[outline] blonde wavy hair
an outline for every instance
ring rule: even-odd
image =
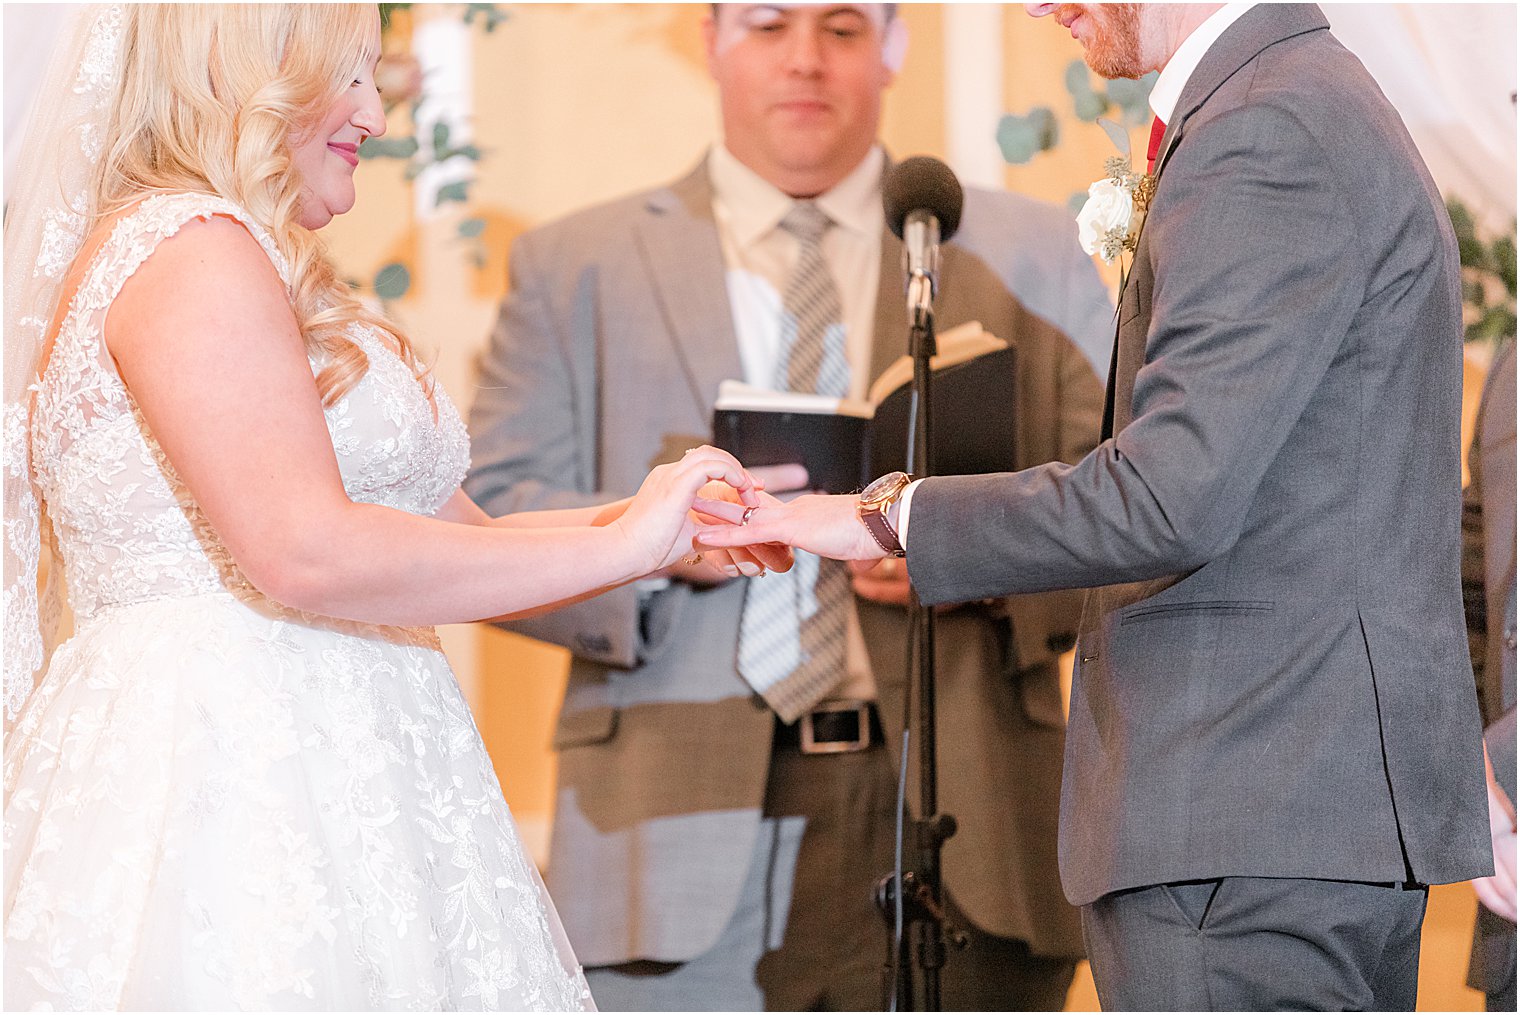
[[[394,325],[364,307],[338,277],[318,236],[298,223],[302,183],[292,161],[292,141],[308,136],[361,67],[376,56],[369,36],[377,8],[367,4],[144,4],[127,4],[120,81],[110,127],[92,190],[93,220],[97,223],[149,193],[194,191],[217,194],[241,206],[269,232],[291,267],[292,307],[308,350],[322,366],[316,379],[324,404],[331,405],[361,379],[368,367],[367,355],[344,334],[355,321],[372,326],[388,339],[429,389],[431,384],[408,339]]]

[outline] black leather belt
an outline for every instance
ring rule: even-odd
[[[862,701],[825,702],[790,725],[777,718],[773,746],[778,749],[794,749],[806,754],[852,753],[883,745],[885,738],[875,703]]]

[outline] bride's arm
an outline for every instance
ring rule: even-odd
[[[707,450],[655,471],[621,516],[604,525],[564,524],[526,528],[459,524],[350,500],[346,496],[301,336],[273,266],[248,232],[226,219],[192,223],[161,245],[126,284],[110,311],[105,336],[120,373],[165,453],[243,572],[263,593],[297,608],[376,624],[439,624],[515,614],[631,581],[689,552],[692,527],[685,512],[697,490],[712,478],[748,488],[749,479],[726,454]]]
[[[458,523],[506,528],[536,528],[604,525],[620,516],[630,503],[631,497],[603,504],[574,508],[521,511],[493,518],[480,508],[463,489],[457,491],[435,514],[435,518]]]

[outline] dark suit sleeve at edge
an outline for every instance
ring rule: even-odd
[[[1270,107],[1242,107],[1197,128],[1171,162],[1146,230],[1156,266],[1145,361],[1135,380],[1133,422],[1074,466],[1052,464],[1001,476],[930,478],[914,494],[907,560],[914,583],[925,603],[952,602],[1008,594],[1139,581],[1193,570],[1228,549],[1238,537],[1256,488],[1327,370],[1362,299],[1365,274],[1349,203],[1315,140],[1292,115]]]

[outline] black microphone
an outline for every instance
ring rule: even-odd
[[[883,204],[888,226],[904,244],[903,264],[906,278],[907,308],[910,325],[916,328],[925,328],[932,317],[932,301],[937,289],[940,244],[953,236],[959,226],[964,198],[962,187],[951,169],[938,159],[928,156],[914,156],[894,166],[883,183]]]

